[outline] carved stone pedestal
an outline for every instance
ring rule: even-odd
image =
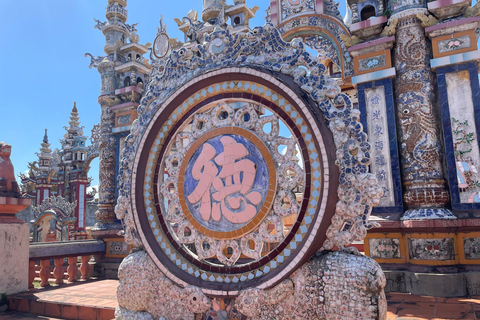
[[[119,306],[116,310],[116,319],[145,319],[188,320],[199,319],[202,315],[214,310],[218,313],[223,312],[227,319],[250,319],[254,320],[271,319],[285,320],[296,319],[309,319],[314,320],[339,318],[346,319],[385,319],[387,306],[384,291],[385,277],[379,265],[372,259],[365,256],[341,252],[320,253],[314,256],[298,270],[279,284],[268,290],[253,288],[242,291],[236,299],[215,299],[197,287],[193,286],[180,287],[172,283],[155,265],[145,251],[139,251],[128,256],[121,264],[119,270],[120,282],[117,291]],[[219,309],[222,304],[225,310]]]
[[[0,251],[2,254],[0,266],[0,294],[6,293],[8,295],[14,294],[28,290],[29,251],[29,225],[23,221],[16,218],[15,214],[24,209],[30,205],[30,200],[26,199],[6,197],[0,196]]]

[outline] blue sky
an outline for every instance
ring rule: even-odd
[[[52,149],[60,148],[59,140],[63,137],[74,101],[76,101],[85,135],[90,136],[91,128],[100,120],[100,109],[97,100],[100,90],[100,78],[97,70],[88,68],[89,59],[84,57],[84,53],[89,52],[95,56],[103,55],[104,35],[98,30],[94,29],[94,18],[105,21],[105,8],[108,0],[69,0],[27,1],[0,0],[0,20],[4,26],[0,29],[0,38],[4,44],[0,53],[0,63],[2,74],[0,78],[0,106],[2,123],[0,127],[0,141],[5,141],[12,145],[12,158],[16,175],[27,170],[27,163],[38,159],[35,153],[39,151],[45,128],[47,128]],[[191,8],[201,11],[203,0],[164,1],[128,0],[129,24],[139,22],[138,31],[141,43],[154,42],[161,14],[171,37],[183,40],[183,36],[173,19],[184,17]],[[249,6],[256,5],[260,7],[256,18],[251,21],[250,26],[263,25],[265,12],[270,0],[246,0]],[[98,159],[93,164],[90,174],[95,180],[92,185],[98,184]],[[345,13],[344,0],[339,11]]]

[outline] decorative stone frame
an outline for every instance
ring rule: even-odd
[[[338,202],[329,227],[326,219],[322,221],[323,228],[316,224],[311,230],[318,232],[319,228],[326,230],[324,241],[320,243],[312,243],[315,238],[307,238],[298,250],[303,255],[291,259],[288,264],[258,286],[261,290],[273,286],[301,265],[316,249],[329,250],[336,246],[341,250],[356,240],[362,240],[366,235],[366,231],[374,225],[368,221],[372,207],[377,204],[383,192],[375,177],[367,172],[370,161],[370,145],[359,121],[359,111],[354,109],[348,96],[341,94],[337,83],[325,74],[326,68],[308,54],[303,43],[298,38],[289,43],[283,42],[279,32],[270,25],[255,28],[247,34],[231,34],[229,30],[217,30],[205,36],[204,42],[193,48],[195,55],[183,48],[172,52],[168,59],[156,61],[147,93],[138,110],[139,118],[132,125],[131,134],[127,137],[119,172],[119,183],[120,195],[116,209],[117,217],[125,221],[127,242],[137,248],[145,248],[151,258],[156,259],[155,253],[149,247],[149,239],[139,230],[149,226],[138,219],[140,212],[135,211],[144,194],[135,191],[138,187],[136,178],[139,170],[148,170],[140,165],[140,160],[145,158],[141,151],[147,138],[152,141],[156,138],[147,134],[158,118],[171,116],[169,112],[162,114],[182,91],[178,88],[191,88],[211,77],[247,76],[261,78],[287,92],[293,87],[299,88],[299,92],[289,97],[305,111],[306,118],[318,124],[325,120],[332,133],[336,151],[335,163],[339,168]],[[166,262],[171,267],[165,268],[157,260],[157,265],[165,275],[183,287],[189,284],[173,274],[174,263]],[[236,292],[205,289],[206,294],[235,296]],[[326,166],[323,170],[325,183],[330,183],[328,173],[333,167]],[[326,201],[320,204],[320,211],[334,213],[333,207],[328,210]],[[320,140],[323,135],[314,129],[312,133]],[[150,154],[147,162],[155,162],[155,155]],[[323,155],[332,158],[333,154],[326,154],[323,148]],[[307,231],[307,237],[313,235],[312,231]]]

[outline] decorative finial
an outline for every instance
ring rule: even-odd
[[[48,140],[47,129],[45,129],[45,134],[43,140],[44,143],[48,143]]]
[[[221,12],[223,7],[222,0],[204,0],[203,3],[202,20],[205,22],[215,19],[219,16]]]
[[[77,113],[78,113],[78,111],[76,105],[76,100],[74,103],[74,108],[73,106],[72,112]]]

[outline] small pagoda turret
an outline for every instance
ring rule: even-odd
[[[51,145],[48,140],[47,129],[45,129],[45,134],[43,140],[41,144],[40,153],[37,153],[38,158],[38,172],[36,176],[36,204],[41,205],[44,200],[52,196],[52,192],[53,184],[50,167],[52,158],[52,149],[49,149]]]
[[[76,239],[81,239],[85,237],[86,217],[87,200],[86,193],[89,182],[85,166],[87,158],[88,149],[86,146],[87,137],[83,135],[83,127],[80,127],[79,115],[75,102],[72,110],[68,127],[65,127],[66,131],[64,139],[60,140],[62,148],[59,152],[60,158],[58,177],[58,194],[71,203],[77,202],[78,204],[75,209],[75,217],[77,218],[75,226]]]

